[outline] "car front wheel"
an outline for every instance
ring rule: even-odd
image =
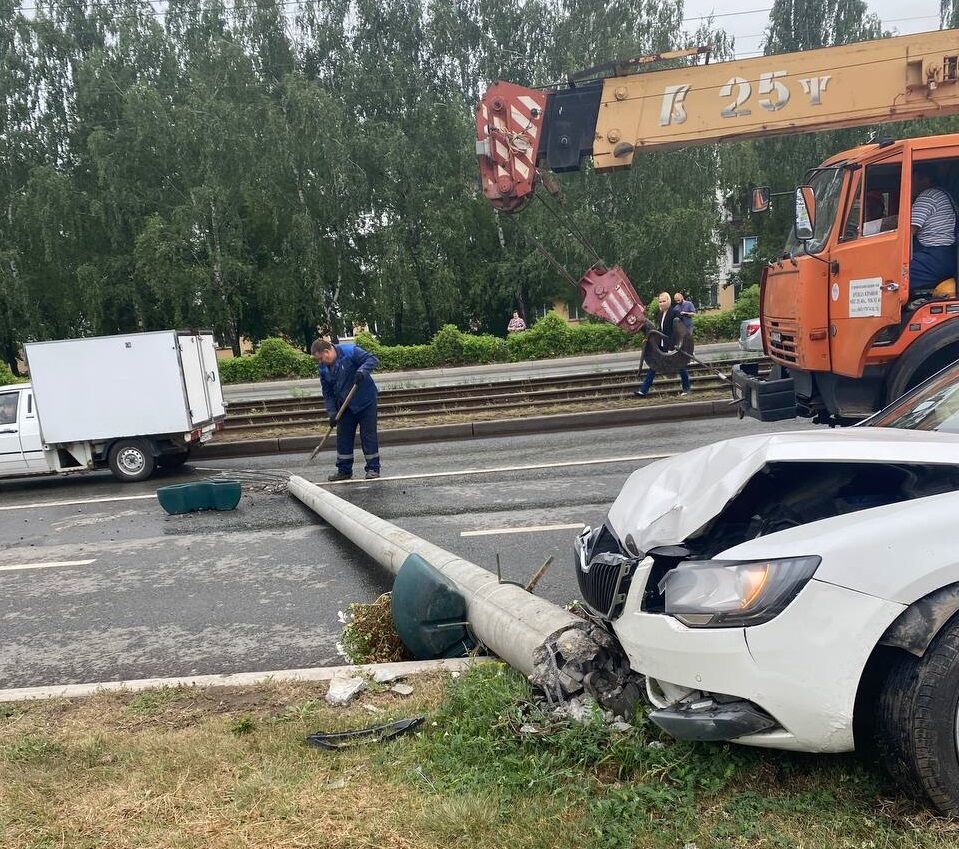
[[[927,796],[942,814],[959,817],[959,616],[943,627],[921,659],[902,651],[889,671],[879,697],[876,732],[879,752],[886,767],[909,794]]]

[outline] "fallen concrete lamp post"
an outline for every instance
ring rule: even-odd
[[[454,593],[461,599],[469,629],[477,641],[529,678],[552,701],[563,702],[586,691],[606,708],[625,717],[642,694],[639,676],[631,671],[627,659],[613,636],[603,627],[580,618],[550,602],[532,594],[516,584],[501,582],[496,575],[349,503],[297,475],[290,477],[288,491],[394,575],[394,601],[400,588],[409,600],[411,588],[420,597],[411,599],[423,615],[425,632],[436,633],[459,623],[428,615],[432,596]],[[432,648],[429,637],[407,647],[420,659]],[[433,649],[443,650],[442,642]]]

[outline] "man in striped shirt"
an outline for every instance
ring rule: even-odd
[[[956,276],[956,211],[950,196],[943,190],[935,186],[935,172],[930,165],[916,165],[913,173],[912,190],[911,228],[913,239],[913,249],[909,272],[910,289],[912,293],[931,289],[944,280]]]

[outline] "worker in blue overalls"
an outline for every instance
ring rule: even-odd
[[[329,482],[352,479],[355,435],[358,426],[365,462],[366,480],[380,477],[380,466],[377,431],[377,389],[371,373],[379,364],[378,359],[358,345],[343,343],[334,345],[324,339],[317,339],[311,347],[311,355],[317,361],[325,408],[328,414],[331,427],[336,426],[337,471],[329,477]],[[337,414],[354,386],[356,391],[338,421]]]

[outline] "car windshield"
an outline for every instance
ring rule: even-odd
[[[959,361],[932,377],[883,410],[862,422],[862,426],[889,427],[948,433],[959,433]]]
[[[794,228],[790,233],[785,250],[794,255],[805,253],[818,253],[824,248],[836,217],[845,173],[845,168],[838,166],[813,170],[807,177],[807,184],[813,188],[816,202],[815,222],[813,238],[804,243],[796,239]]]

